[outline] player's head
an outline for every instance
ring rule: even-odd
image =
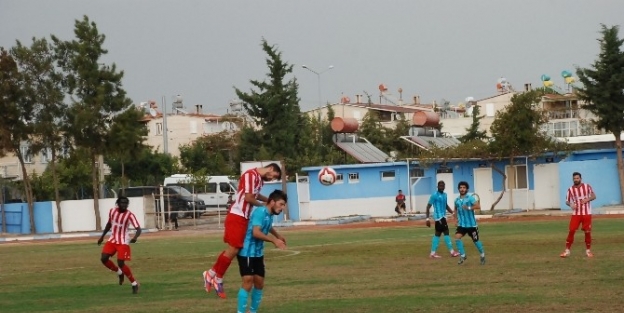
[[[460,194],[460,195],[464,195],[468,192],[469,188],[469,184],[465,181],[462,181],[458,183],[458,190]]]
[[[441,180],[437,184],[437,188],[439,192],[443,192],[445,188],[445,182]]]
[[[266,170],[261,176],[264,181],[268,181],[279,180],[281,177],[282,172],[281,169],[277,163],[272,163],[267,165],[263,168]]]
[[[124,196],[120,196],[116,201],[115,203],[121,212],[123,212],[127,210],[129,204],[129,200],[128,198]]]
[[[279,215],[285,207],[285,206],[287,202],[287,194],[281,190],[277,189],[279,190],[275,190],[268,196],[267,207],[273,215]]]
[[[581,173],[577,172],[574,172],[573,175],[573,181],[574,185],[580,185],[582,181],[582,177]]]
[[[402,190],[398,190],[398,194],[402,194]]]

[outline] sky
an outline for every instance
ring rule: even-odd
[[[234,87],[247,91],[252,87],[248,80],[265,80],[267,71],[266,56],[260,47],[262,38],[278,48],[284,60],[294,66],[292,76],[298,80],[301,110],[309,110],[327,102],[337,103],[343,95],[355,101],[355,94],[369,93],[375,103],[379,101],[379,84],[387,85],[390,100],[398,100],[401,87],[403,100],[410,103],[417,94],[423,104],[445,99],[455,104],[470,96],[479,99],[495,95],[497,79],[504,77],[517,89],[522,89],[526,82],[539,87],[541,74],[548,74],[556,84],[563,85],[562,71],[592,65],[599,51],[600,24],[624,25],[624,0],[533,0],[511,1],[476,0],[434,1],[412,0],[376,1],[367,0],[263,1],[203,0],[172,1],[160,0],[94,0],[0,0],[0,47],[11,48],[17,40],[29,44],[32,37],[49,38],[51,34],[65,40],[73,40],[75,20],[87,15],[107,37],[104,46],[109,52],[101,61],[115,64],[124,71],[123,86],[134,103],[152,100],[161,103],[164,96],[169,108],[175,95],[181,95],[186,111],[195,111],[195,104],[202,104],[204,113],[225,114],[235,96]],[[305,69],[302,64],[322,74],[318,75]]]

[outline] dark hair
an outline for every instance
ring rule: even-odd
[[[271,163],[267,165],[266,164],[265,168],[269,168],[273,171],[277,172],[278,174],[278,175],[277,179],[281,179],[282,173],[280,166],[276,163]]]
[[[277,189],[276,188],[268,197],[268,202],[272,200],[275,201],[283,200],[286,202],[288,201],[287,197],[288,198],[286,193],[281,190]]]
[[[398,190],[398,192],[402,192],[402,190]]]
[[[578,175],[580,179],[581,177],[582,179],[582,177],[581,173],[577,172],[574,172],[572,176],[573,176],[573,177]]]
[[[465,181],[460,181],[458,184],[458,189],[459,189],[461,185],[462,187],[462,185],[466,187],[467,191],[469,188],[469,184]]]
[[[443,180],[439,180],[441,181],[438,181],[437,185],[438,183],[438,185],[443,184],[445,185],[445,182]]]
[[[119,204],[120,202],[121,201],[125,201],[123,202],[129,203],[129,199],[125,196],[119,196],[115,203],[115,204]]]

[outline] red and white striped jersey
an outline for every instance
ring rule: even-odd
[[[111,225],[111,235],[108,241],[112,243],[119,244],[129,244],[130,239],[129,236],[129,224],[132,224],[135,228],[139,228],[140,226],[134,214],[128,210],[122,213],[121,213],[116,206],[109,211],[109,222]]]
[[[230,213],[232,213],[249,219],[250,213],[251,213],[252,205],[244,200],[246,193],[250,193],[257,197],[264,183],[261,176],[256,168],[245,171],[241,176],[237,192],[234,198],[234,202],[230,209]]]
[[[581,201],[584,199],[589,199],[593,191],[592,187],[588,184],[582,183],[577,186],[574,185],[568,189],[566,197],[566,201],[569,203],[574,203],[576,207],[574,210],[573,215],[591,215],[591,201],[584,204]]]

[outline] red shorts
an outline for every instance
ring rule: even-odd
[[[573,215],[571,218],[569,226],[569,230],[577,230],[582,223],[582,230],[585,231],[591,231],[592,220],[591,215]]]
[[[112,256],[116,254],[117,252],[117,259],[119,260],[130,261],[131,259],[131,250],[129,245],[125,244],[116,244],[109,241],[107,241],[104,246],[102,250],[102,254],[107,254]]]
[[[241,216],[232,213],[228,213],[225,220],[224,227],[224,236],[223,240],[231,246],[240,249],[243,247],[245,237],[247,230],[249,220]]]

